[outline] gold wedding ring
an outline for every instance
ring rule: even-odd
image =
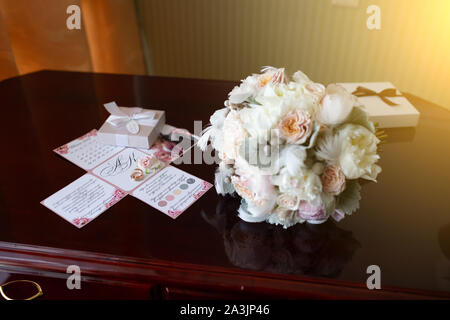
[[[143,179],[145,175],[143,171],[143,170],[137,168],[135,169],[134,169],[130,175],[130,178],[135,181],[139,181]]]
[[[43,295],[43,293],[42,289],[39,284],[33,281],[27,280],[15,280],[6,283],[2,285],[0,285],[0,293],[3,298],[7,300],[32,300],[38,297]],[[38,292],[34,295],[28,298],[24,299],[14,299],[7,296],[4,291],[3,288],[9,285],[13,284],[14,283],[30,283],[34,285],[37,288]]]

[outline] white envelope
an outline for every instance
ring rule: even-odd
[[[387,97],[387,99],[398,105],[391,106],[386,103],[378,96],[369,96],[367,97],[359,97],[358,99],[361,104],[364,105],[369,115],[370,120],[377,124],[378,122],[380,128],[401,127],[412,127],[417,126],[420,114],[407,99],[408,98],[402,96],[396,97]],[[357,88],[359,86],[372,90],[378,93],[389,88],[395,88],[398,95],[402,95],[391,82],[361,82],[359,83],[338,83],[351,93],[353,93]]]

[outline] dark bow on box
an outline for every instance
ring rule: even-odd
[[[395,88],[388,88],[378,92],[372,90],[361,86],[358,86],[357,88],[352,94],[358,97],[378,96],[381,100],[390,106],[395,106],[399,104],[393,102],[388,99],[390,97],[400,97],[403,95],[398,95]]]

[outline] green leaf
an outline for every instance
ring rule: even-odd
[[[248,97],[246,101],[251,104],[257,105],[261,105],[262,104],[257,101],[256,100],[253,96],[249,96],[251,97]]]
[[[336,202],[334,196],[330,195],[326,193],[322,192],[321,195],[322,204],[324,205],[325,212],[328,214],[332,214],[335,210]]]
[[[346,188],[341,194],[337,196],[336,203],[336,209],[341,211],[348,215],[349,215],[356,211],[359,207],[359,202],[361,198],[360,192],[361,188],[360,184],[359,184],[358,180],[347,180]]]

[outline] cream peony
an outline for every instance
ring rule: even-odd
[[[377,176],[381,169],[376,163],[380,157],[377,153],[377,144],[379,143],[379,139],[374,134],[364,127],[353,124],[346,124],[338,130],[339,139],[341,142],[341,150],[338,161],[340,167],[347,178],[352,179],[362,178],[375,181]]]
[[[356,100],[352,95],[342,87],[336,84],[331,84],[326,87],[325,95],[322,100],[321,105],[316,115],[316,119],[321,123],[327,125],[337,125],[343,122],[349,115],[352,110]]]

